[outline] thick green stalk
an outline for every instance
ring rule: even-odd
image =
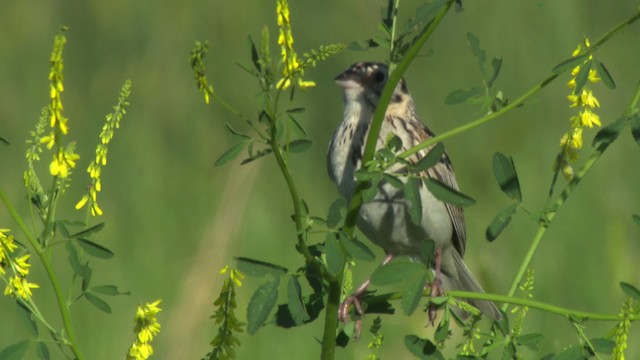
[[[85,359],[79,348],[78,344],[68,308],[66,303],[58,280],[45,248],[39,244],[7,197],[3,190],[0,187],[0,198],[4,202],[5,206],[29,242],[38,257],[41,261],[53,288],[54,292],[62,319],[64,328],[68,339],[66,343],[70,348],[78,360]]]

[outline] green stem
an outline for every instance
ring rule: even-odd
[[[565,308],[534,300],[496,294],[461,291],[448,290],[446,295],[458,299],[467,299],[484,300],[507,303],[537,309],[564,316],[572,316],[585,319],[603,321],[620,321],[624,319],[624,315],[614,314],[606,314],[586,312]],[[402,293],[392,293],[390,294],[384,294],[365,299],[366,304],[372,304],[394,300],[400,300],[402,297]],[[640,321],[640,315],[636,315],[628,318],[633,321]],[[424,297],[429,298],[429,290],[425,290]]]
[[[60,285],[54,271],[53,267],[45,249],[38,243],[34,236],[29,230],[23,220],[7,197],[3,190],[0,187],[0,197],[11,215],[41,261],[53,288],[63,323],[64,328],[68,338],[67,344],[71,349],[78,360],[84,359],[84,357],[79,349],[73,326],[68,309],[65,302]],[[50,203],[50,207],[53,206],[53,197]]]
[[[564,71],[552,74],[543,80],[521,96],[509,104],[498,111],[487,115],[471,122],[434,137],[403,152],[397,157],[405,158],[431,146],[431,145],[470,130],[486,123],[500,116],[513,109],[522,105],[524,101],[541,90],[554,80],[561,74],[570,69],[565,69]],[[585,53],[592,53],[600,46],[610,39],[617,33],[625,27],[640,19],[640,10],[632,16],[619,24],[595,42],[592,45]]]
[[[513,281],[509,290],[508,295],[513,296],[528,267],[541,240],[556,214],[582,180],[595,164],[600,159],[602,155],[615,139],[601,142],[561,193],[556,200],[545,212],[541,218],[540,225]],[[639,82],[634,95],[628,107],[623,116],[627,118],[638,111],[637,107],[640,100],[640,82]],[[506,311],[507,306],[503,306],[501,310]]]

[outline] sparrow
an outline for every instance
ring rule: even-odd
[[[373,198],[362,204],[357,220],[357,226],[368,239],[385,250],[386,256],[381,265],[385,265],[398,256],[406,256],[419,262],[422,248],[429,239],[435,243],[435,253],[433,259],[426,265],[436,273],[430,286],[431,296],[442,296],[445,289],[478,292],[485,292],[463,261],[466,245],[466,231],[463,211],[461,207],[440,201],[420,182],[419,192],[422,215],[420,221],[412,221],[409,211],[412,201],[403,191],[383,180],[377,184],[377,191]],[[352,65],[334,80],[343,88],[344,110],[343,120],[335,131],[329,146],[327,160],[330,178],[337,186],[338,191],[347,202],[351,201],[356,189],[356,171],[361,168],[363,153],[371,122],[381,94],[389,75],[388,66],[382,63],[370,62],[361,62]],[[377,141],[376,150],[385,146],[386,140],[395,135],[402,141],[400,153],[435,136],[421,121],[416,113],[414,101],[408,90],[406,81],[402,78],[395,88],[385,114]],[[459,189],[453,168],[446,151],[437,164],[418,175],[424,178],[435,179],[454,189]],[[350,305],[355,305],[357,311],[362,315],[361,299],[371,282],[367,280],[340,305],[339,319],[346,323]],[[497,321],[501,319],[501,314],[492,301],[468,301],[490,318]],[[405,164],[397,163],[385,171],[399,177],[404,183],[407,179],[407,170]],[[433,149],[434,145],[405,158],[412,163],[417,163]],[[435,307],[431,306],[429,313],[430,323],[435,321]]]

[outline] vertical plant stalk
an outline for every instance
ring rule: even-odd
[[[14,220],[25,236],[42,263],[53,288],[66,335],[69,340],[64,342],[71,350],[78,360],[85,359],[80,351],[68,308],[62,292],[62,290],[46,250],[36,240],[29,230],[21,217],[11,203],[2,189],[0,187],[0,197]]]
[[[395,87],[410,64],[423,46],[438,26],[455,0],[448,0],[440,9],[433,19],[426,27],[410,48],[403,59],[390,75],[381,95],[372,120],[361,163],[366,164],[373,158],[377,141],[385,113]],[[328,297],[325,312],[325,320],[322,344],[321,359],[326,360],[335,359],[336,335],[338,324],[338,312],[343,283],[344,269],[334,277],[330,278],[328,284]],[[358,181],[355,193],[349,205],[343,229],[348,236],[352,236],[355,229],[356,221],[362,202],[362,192],[366,186],[366,182]],[[397,1],[394,7],[394,12],[397,13]],[[394,33],[395,21],[391,28]],[[391,38],[391,44],[396,39]]]

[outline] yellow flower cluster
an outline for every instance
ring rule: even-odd
[[[27,281],[26,277],[29,273],[30,265],[28,262],[31,254],[28,254],[18,257],[11,256],[18,247],[14,240],[13,236],[4,234],[10,231],[7,229],[0,229],[0,275],[4,278],[6,285],[3,295],[14,295],[28,301],[32,295],[31,289],[35,288],[39,288],[39,285]],[[12,275],[7,278],[7,269],[11,269]]]
[[[52,149],[54,145],[58,145],[58,150],[54,155],[50,167],[50,173],[54,176],[58,176],[62,178],[68,177],[72,168],[75,167],[75,161],[79,159],[79,156],[69,149],[65,150],[60,146],[60,137],[67,134],[69,129],[67,123],[68,119],[62,115],[63,108],[61,95],[64,90],[63,79],[63,51],[66,41],[66,37],[64,34],[65,28],[63,28],[60,34],[56,35],[50,61],[50,71],[49,75],[50,87],[50,105],[49,109],[50,123],[51,130],[50,134],[41,138],[40,142],[46,145],[48,149]]]
[[[100,134],[100,142],[96,148],[96,156],[93,162],[91,162],[87,170],[92,180],[92,183],[87,194],[84,195],[74,208],[79,209],[90,201],[91,214],[94,216],[104,214],[97,202],[97,193],[101,191],[101,174],[102,166],[106,166],[107,162],[108,145],[115,133],[115,129],[119,128],[120,121],[126,112],[125,107],[129,104],[126,100],[130,94],[131,85],[131,81],[127,80],[124,84],[119,97],[117,105],[114,108],[114,112],[106,116],[106,120],[104,125]]]
[[[277,17],[277,24],[279,28],[278,45],[280,44],[283,67],[283,78],[279,80],[276,86],[279,89],[285,90],[292,85],[292,79],[298,77],[298,85],[302,90],[317,85],[312,81],[305,81],[301,78],[304,72],[304,67],[298,61],[298,57],[293,47],[294,41],[291,28],[289,4],[287,0],[278,0],[276,9]]]
[[[134,331],[136,334],[136,338],[128,351],[126,359],[129,360],[147,360],[153,353],[153,349],[150,343],[160,330],[160,325],[155,316],[162,310],[158,306],[161,300],[158,300],[152,303],[148,303],[143,306],[138,306],[135,317],[135,326]]]
[[[594,58],[590,55],[582,65],[577,66],[571,71],[572,78],[567,84],[572,93],[566,97],[570,102],[570,108],[574,107],[579,109],[578,114],[570,117],[570,129],[560,138],[560,146],[564,157],[555,165],[560,167],[565,177],[570,180],[573,176],[573,170],[571,163],[575,162],[578,158],[578,153],[583,145],[583,129],[586,127],[591,128],[595,126],[601,126],[601,122],[599,116],[593,111],[600,107],[600,103],[591,90],[585,85],[576,92],[577,77],[580,72],[582,66],[590,65]],[[595,83],[601,80],[595,69],[589,69],[587,78],[589,82]],[[572,54],[573,57],[577,57],[582,51],[582,47],[580,44]],[[589,40],[585,38],[584,45],[587,49],[591,46]]]
[[[245,275],[241,272],[233,268],[232,267],[231,269],[229,265],[227,265],[222,269],[220,270],[219,274],[224,274],[228,272],[229,271],[230,272],[229,276],[232,281],[238,286],[242,286],[242,281],[245,277]]]

